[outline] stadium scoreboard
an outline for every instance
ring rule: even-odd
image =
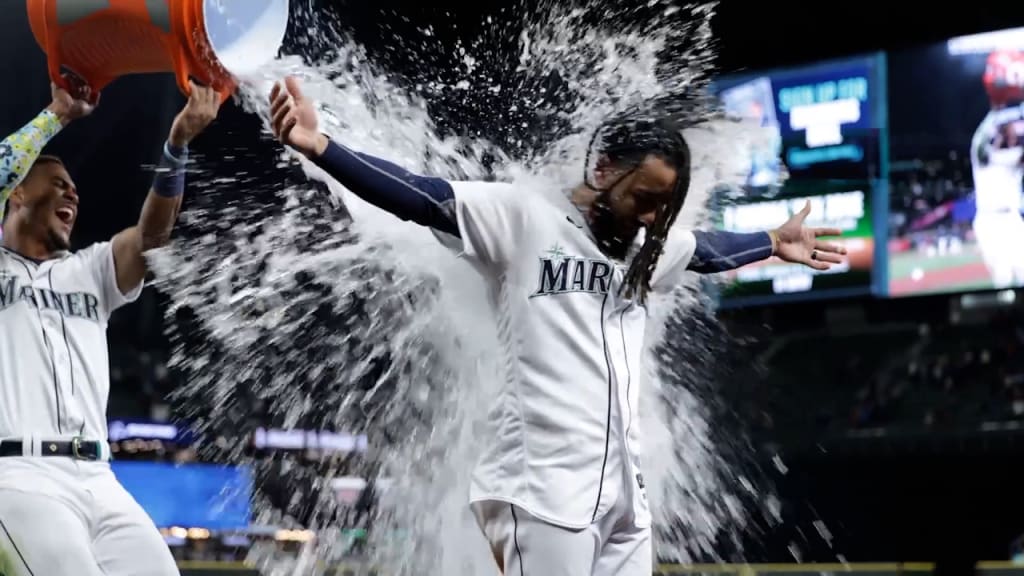
[[[823,273],[772,258],[725,274],[720,289],[723,307],[773,303],[782,300],[848,296],[871,293],[879,280],[875,273],[884,243],[875,242],[875,229],[884,229],[884,217],[875,208],[886,204],[886,88],[884,55],[879,53],[784,70],[722,78],[713,88],[727,117],[754,122],[770,135],[748,150],[751,169],[739,194],[734,189],[727,199],[715,198],[715,225],[720,229],[738,232],[766,230],[780,225],[810,201],[812,209],[807,225],[837,227],[843,232],[835,241],[844,244],[850,254],[847,262]]]

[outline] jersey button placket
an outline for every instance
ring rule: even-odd
[[[635,384],[630,381],[632,375],[628,361],[628,352],[622,322],[630,304],[626,303],[619,303],[608,321],[610,325],[607,330],[611,338],[609,344],[613,354],[615,373],[615,401],[617,402],[619,418],[613,424],[613,432],[619,443],[621,457],[620,462],[622,468],[619,472],[623,476],[624,486],[628,489],[632,484],[628,478],[633,475],[633,456],[629,446],[626,427],[627,421],[631,418],[630,405],[627,396],[629,386]],[[629,490],[629,495],[634,492]]]
[[[612,412],[613,418],[609,432],[611,436],[610,441],[612,450],[616,451],[616,457],[612,459],[617,465],[616,469],[609,468],[604,480],[618,487],[614,492],[615,498],[620,498],[619,493],[623,486],[622,475],[629,466],[628,459],[628,452],[623,441],[624,420],[626,416],[625,407],[622,401],[622,392],[625,386],[625,375],[621,328],[619,321],[619,317],[622,312],[622,302],[617,302],[605,319],[608,351],[611,362],[613,387],[611,391],[612,395],[611,401],[615,403]]]
[[[77,412],[76,402],[71,401],[72,391],[69,381],[71,367],[62,324],[62,319],[57,310],[48,310],[44,312],[46,336],[51,346],[54,364],[54,375],[59,396],[58,400],[61,408],[61,428],[66,432],[75,427],[75,423],[80,421],[80,416]]]

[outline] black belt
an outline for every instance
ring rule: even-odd
[[[74,438],[69,441],[65,440],[59,441],[40,441],[41,453],[37,456],[55,456],[68,457],[78,460],[85,460],[94,461],[102,459],[102,442],[88,441],[78,438]],[[36,456],[38,454],[26,454],[22,440],[2,440],[0,444],[0,457],[23,456],[29,455]]]

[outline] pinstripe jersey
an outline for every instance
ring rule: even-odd
[[[110,314],[119,307],[136,299],[142,290],[141,284],[126,296],[117,287],[111,243],[103,241],[80,251],[42,262],[33,261],[7,248],[0,248],[0,438],[25,438],[33,434],[36,438],[57,439],[77,435],[102,440],[107,439],[106,411],[109,388],[109,366],[106,331]]]
[[[472,479],[470,501],[498,500],[517,505],[543,521],[572,528],[583,528],[603,517],[621,497],[630,502],[638,525],[649,525],[650,517],[641,470],[641,436],[637,421],[647,309],[618,293],[628,263],[614,262],[604,255],[579,212],[564,195],[546,196],[512,184],[474,182],[452,182],[455,200],[452,209],[459,225],[459,240],[439,233],[439,237],[475,265],[491,286],[503,356],[500,360],[505,381],[487,421],[494,427]],[[697,245],[693,233],[674,227],[670,232],[650,285],[655,292],[669,292],[680,284]]]
[[[997,147],[995,143],[996,136],[1009,125],[1024,122],[1024,111],[1020,106],[1001,110],[990,111],[985,117],[974,133],[971,145],[971,161],[977,211],[982,214],[1007,212],[1012,213],[1020,213],[1022,208],[1022,195],[1024,191],[1024,147],[1020,141],[1014,142],[1012,146],[1007,143]]]

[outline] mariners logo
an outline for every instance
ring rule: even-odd
[[[566,253],[562,247],[556,243],[545,253],[546,257],[540,258],[538,288],[530,297],[575,293],[584,293],[605,294],[612,288],[613,268],[607,261],[572,256]]]
[[[16,304],[24,302],[33,308],[44,310],[53,310],[66,317],[73,318],[84,318],[100,323],[99,299],[93,294],[83,292],[66,294],[21,283],[20,279],[5,270],[0,270],[0,312]]]

